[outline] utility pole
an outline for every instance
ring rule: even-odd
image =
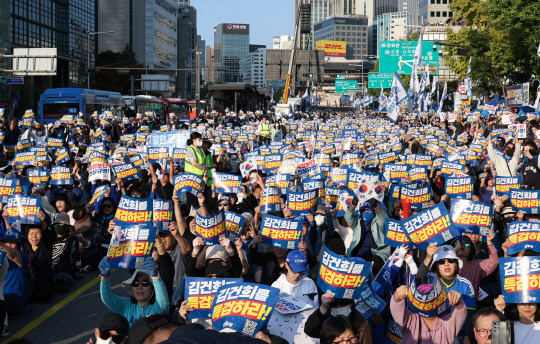
[[[200,76],[201,78],[200,71],[200,57],[201,53],[198,46],[197,45],[195,50],[196,54],[196,114],[194,115],[198,116],[200,112],[200,87],[201,89],[200,80]]]

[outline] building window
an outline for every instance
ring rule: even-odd
[[[435,12],[433,11],[431,11],[430,14],[431,17],[435,17]]]
[[[436,12],[436,17],[440,17],[441,16],[441,12],[439,11]]]
[[[447,12],[445,11],[443,11],[442,14],[443,17],[447,17]]]

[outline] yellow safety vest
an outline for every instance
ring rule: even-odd
[[[188,148],[189,151],[191,149],[196,159],[197,163],[202,164],[200,165],[205,165],[205,156],[201,148],[198,148],[192,145],[191,144]],[[186,158],[185,163],[184,171],[188,173],[192,173],[202,177],[204,176],[205,171],[192,165],[188,159],[187,160]]]
[[[270,136],[270,126],[267,122],[266,124],[266,128],[264,128],[265,124],[263,123],[261,123],[260,126],[260,135],[263,136],[267,137]]]
[[[213,159],[213,155],[210,151],[209,153],[205,158],[205,163],[208,169],[207,176],[208,180],[206,185],[211,186],[213,182],[212,176],[212,172],[210,171],[214,168]]]

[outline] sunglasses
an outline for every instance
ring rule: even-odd
[[[112,204],[108,203],[104,204],[103,203],[102,208],[105,209],[112,208],[113,207]]]
[[[121,344],[124,342],[125,338],[124,336],[116,335],[110,335],[112,334],[108,331],[102,332],[100,330],[99,335],[99,337],[103,340],[107,340],[110,338],[112,338],[112,342],[116,344]]]
[[[228,203],[219,203],[219,206],[230,206],[230,204]]]
[[[441,265],[442,265],[446,263],[447,262],[451,264],[459,262],[456,260],[458,259],[452,259],[444,258],[446,259],[442,259],[436,262]]]
[[[140,281],[137,280],[132,282],[131,286],[137,288],[135,287],[139,287],[141,284],[143,287],[147,287],[150,286],[150,281],[146,280]]]

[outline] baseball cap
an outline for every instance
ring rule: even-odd
[[[308,269],[307,262],[307,258],[305,254],[301,251],[299,250],[293,250],[288,253],[286,261],[289,265],[293,273],[306,272]]]
[[[315,216],[317,214],[326,215],[325,209],[324,206],[320,205],[319,205],[314,213]]]
[[[122,337],[127,337],[129,330],[129,323],[125,317],[117,313],[109,313],[102,319],[99,325],[98,329],[100,332],[115,331]]]
[[[2,238],[3,241],[7,240],[15,242],[19,244],[21,244],[22,234],[20,231],[13,227],[10,227],[4,234]]]
[[[231,198],[229,196],[223,195],[219,197],[218,203],[222,201],[227,201],[225,202],[231,203]]]
[[[224,248],[220,245],[214,245],[209,247],[208,247],[206,251],[206,259],[204,260],[214,259],[216,258],[225,261],[227,256]]]
[[[455,250],[452,246],[448,245],[440,245],[439,248],[438,252],[434,255],[430,268],[438,261],[446,259],[454,259],[458,261],[459,266],[460,270],[463,266],[463,261],[459,258],[457,256]]]
[[[174,324],[180,327],[180,323],[176,320],[169,314],[153,314],[149,316],[141,318],[134,323],[129,330],[128,340],[127,344],[142,344],[153,332],[162,327],[170,324]]]

